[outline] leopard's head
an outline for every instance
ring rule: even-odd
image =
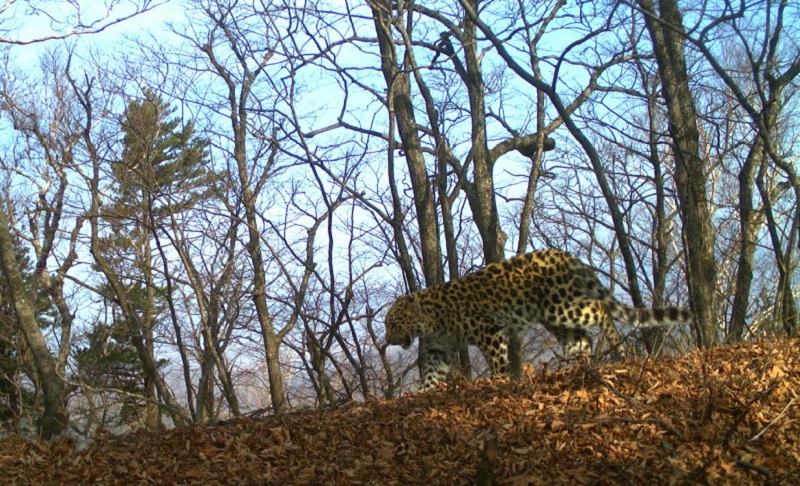
[[[391,306],[386,316],[385,323],[386,336],[385,338],[387,345],[399,345],[406,349],[410,347],[415,337],[429,333],[432,325],[431,319],[423,310],[418,297],[405,295],[398,298]]]

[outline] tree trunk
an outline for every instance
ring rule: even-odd
[[[305,334],[306,348],[310,356],[309,361],[310,368],[316,382],[317,406],[322,407],[335,403],[336,399],[336,395],[325,367],[325,353],[320,344],[314,335],[313,329],[306,325]]]
[[[408,70],[401,71],[398,67],[397,55],[392,38],[388,3],[375,1],[371,5],[381,56],[381,67],[388,89],[390,114],[396,121],[403,147],[411,181],[420,236],[423,274],[428,288],[444,283],[441,251],[436,210],[429,178],[417,129],[417,124],[412,103]],[[430,338],[422,336],[419,340],[419,367],[421,372],[426,359]]]
[[[739,186],[738,191],[739,198],[738,205],[739,209],[740,239],[738,262],[736,273],[735,288],[727,341],[741,342],[743,340],[748,307],[750,302],[750,297],[753,275],[758,222],[758,212],[753,208],[754,180],[757,166],[764,156],[763,141],[757,136],[738,175]]]
[[[637,63],[647,99],[649,161],[653,168],[653,182],[656,195],[654,229],[652,237],[653,253],[653,307],[660,307],[665,304],[664,299],[667,275],[670,268],[667,251],[670,240],[666,207],[666,192],[662,161],[659,153],[660,133],[658,125],[658,112],[656,88],[650,81],[652,78],[641,64]],[[658,355],[663,349],[665,330],[661,328],[642,329],[642,336],[645,347],[649,355]]]
[[[468,194],[475,222],[482,239],[484,255],[487,263],[493,263],[501,261],[505,258],[504,247],[506,236],[500,225],[496,202],[493,175],[494,162],[490,157],[487,143],[486,124],[485,89],[478,50],[476,25],[467,15],[464,20],[464,30],[462,40],[466,70],[466,77],[465,81],[470,105],[471,129],[471,143],[474,171],[474,177]],[[478,0],[471,0],[474,10],[478,9]]]
[[[475,222],[482,240],[484,257],[487,263],[495,263],[505,259],[504,247],[507,237],[502,230],[497,207],[493,176],[494,160],[490,157],[486,129],[485,87],[477,44],[478,40],[476,24],[469,15],[465,15],[463,35],[461,40],[464,53],[466,72],[464,77],[470,105],[472,154],[474,171],[473,182],[467,182],[465,188]],[[521,340],[517,332],[508,329],[508,354],[510,375],[515,378],[522,378],[522,369]],[[478,0],[466,0],[471,2],[474,12],[478,10]]]
[[[706,187],[708,168],[699,151],[699,131],[697,125],[697,116],[690,87],[683,45],[685,34],[680,10],[676,0],[660,0],[658,13],[651,0],[639,0],[652,43],[662,84],[662,93],[665,99],[669,118],[669,130],[672,138],[675,161],[675,181],[683,225],[684,249],[686,256],[690,302],[695,321],[694,328],[696,343],[699,347],[709,347],[719,343],[717,330],[716,263],[714,257],[714,243],[715,239]]]
[[[756,182],[763,204],[763,209],[767,224],[767,229],[771,239],[778,272],[777,293],[774,302],[774,318],[782,327],[785,333],[791,336],[796,334],[798,330],[798,312],[791,287],[791,274],[790,261],[784,253],[772,204],[770,192],[766,185],[765,174],[767,170],[767,161],[763,160],[756,178]],[[787,246],[787,253],[791,253],[792,247],[790,242]]]
[[[545,100],[544,94],[541,90],[537,90],[537,132],[536,151],[529,157],[531,160],[531,166],[526,193],[521,211],[519,231],[519,239],[517,243],[517,255],[522,255],[528,251],[528,240],[530,236],[530,225],[533,212],[535,197],[539,181],[545,148],[545,136],[543,132],[545,122],[544,118],[545,112],[544,100]]]
[[[243,73],[239,79],[216,57],[213,44],[204,44],[198,46],[206,55],[215,73],[227,86],[227,114],[233,138],[233,157],[235,161],[242,207],[244,208],[248,239],[245,246],[252,266],[252,297],[263,341],[272,406],[276,413],[282,413],[288,410],[288,405],[281,368],[279,351],[283,336],[288,329],[277,332],[267,304],[267,289],[263,251],[259,222],[261,218],[257,210],[258,189],[269,176],[269,169],[272,165],[278,148],[276,143],[272,144],[268,160],[261,160],[265,165],[259,180],[251,175],[257,167],[255,163],[248,164],[248,112],[247,105],[251,97],[253,85],[272,56],[272,52],[260,52],[256,57],[255,65],[250,66],[248,57],[241,53],[237,58]],[[226,34],[220,37],[226,39],[234,50],[241,40],[237,38],[241,33],[234,24],[229,24],[230,18],[225,15],[218,16],[213,10],[205,8],[204,12],[219,30]],[[253,55],[252,51],[245,50],[247,55]]]
[[[255,208],[253,196],[250,191],[247,170],[243,161],[238,160],[244,158],[243,154],[236,157],[239,168],[239,175],[243,190],[243,203],[245,211],[249,239],[246,246],[252,266],[253,274],[253,299],[263,341],[272,405],[276,413],[285,413],[288,409],[288,404],[285,393],[279,357],[280,340],[275,331],[272,318],[267,305],[267,289],[265,275],[265,270]],[[244,141],[242,141],[240,150],[244,151]]]
[[[800,317],[792,288],[793,260],[792,256],[800,223],[800,208],[794,207],[795,214],[788,232],[784,249],[779,235],[780,231],[776,222],[769,190],[766,186],[765,175],[767,168],[767,160],[763,159],[755,181],[762,199],[764,212],[776,262],[779,277],[775,302],[776,311],[775,316],[786,334],[794,337],[800,330]],[[768,76],[769,98],[761,113],[763,132],[757,140],[762,148],[766,148],[766,141],[773,137],[773,131],[777,128],[781,107],[781,101],[784,84],[794,77],[783,76],[779,78]],[[800,189],[795,168],[790,164],[780,161],[779,167],[785,172],[790,185],[796,196],[796,204],[800,197]],[[794,70],[800,70],[800,66]]]
[[[196,423],[208,423],[213,417],[214,387],[214,377],[215,363],[211,354],[210,343],[203,337],[203,348],[202,357],[200,363],[200,377],[198,381],[196,397],[195,398],[195,419]]]
[[[460,260],[457,249],[455,229],[453,224],[452,203],[448,194],[447,187],[447,165],[442,153],[439,156],[439,172],[437,180],[438,186],[440,204],[442,212],[443,226],[448,267],[448,272],[450,280],[454,280],[460,276],[459,265]],[[468,346],[464,346],[458,350],[459,358],[459,371],[465,378],[470,378],[472,374],[472,369]]]
[[[146,312],[142,319],[144,345],[149,360],[156,364],[154,341],[154,329],[156,322],[154,313],[155,303],[154,285],[152,267],[152,249],[150,245],[152,227],[145,227],[144,225],[140,228],[142,236],[138,246],[144,249],[142,261],[139,263],[143,266],[144,280],[146,292]],[[160,429],[162,420],[155,384],[155,375],[157,371],[151,376],[145,376],[145,425],[147,430],[155,431]],[[152,206],[148,193],[143,195],[143,199],[148,207]],[[139,330],[131,329],[132,333]],[[129,324],[133,322],[128,320]]]
[[[0,261],[21,330],[32,356],[41,386],[44,405],[44,410],[39,423],[39,436],[46,440],[52,439],[67,428],[70,415],[64,405],[65,391],[63,379],[57,374],[55,360],[48,349],[27,294],[15,255],[13,241],[10,233],[9,222],[5,209],[0,209]]]

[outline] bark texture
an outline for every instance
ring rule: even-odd
[[[67,428],[70,416],[64,405],[65,391],[63,379],[56,373],[56,363],[47,346],[25,287],[15,255],[13,241],[9,227],[9,219],[4,208],[0,213],[0,263],[13,304],[21,331],[30,350],[41,388],[44,410],[40,418],[39,427],[40,437],[46,440],[52,439]]]

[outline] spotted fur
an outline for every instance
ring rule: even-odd
[[[615,346],[621,341],[613,321],[618,320],[638,328],[662,326],[689,322],[692,314],[686,309],[677,307],[635,308],[620,303],[599,280],[594,270],[567,252],[556,250],[544,250],[526,254],[493,264],[444,285],[430,288],[398,298],[389,309],[385,320],[387,344],[409,347],[417,336],[433,336],[423,368],[425,388],[433,387],[445,378],[452,365],[452,354],[463,344],[475,345],[481,350],[490,366],[493,376],[508,376],[508,330],[520,331],[541,323],[569,353],[592,351],[589,329],[594,326],[601,328],[604,340]]]

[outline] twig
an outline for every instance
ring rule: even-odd
[[[642,406],[637,402],[635,398],[626,395],[617,389],[611,384],[605,380],[594,371],[586,369],[586,373],[603,385],[614,394],[626,401],[629,405],[637,410],[642,410]],[[631,420],[638,420],[641,422],[650,422],[658,424],[665,428],[669,432],[684,441],[684,436],[673,426],[653,413],[652,418],[646,419],[625,419],[621,418],[617,419],[622,421]]]
[[[647,418],[615,417],[608,417],[606,418],[582,421],[568,424],[570,426],[588,424],[624,423],[633,424],[654,424],[662,426],[669,433],[673,435],[682,441],[686,440],[684,437],[677,429],[667,422],[657,416],[653,415]]]
[[[725,454],[722,455],[725,460],[731,461],[743,468],[757,472],[763,475],[768,478],[771,476],[771,471],[765,467],[759,466],[743,460]]]
[[[729,441],[735,431],[750,411],[750,407],[757,402],[763,400],[771,394],[777,386],[777,382],[773,382],[770,386],[760,392],[745,404],[743,408],[725,432],[722,439],[719,443],[720,444],[722,456],[742,467],[756,471],[769,477],[771,473],[768,469],[729,456],[725,451],[729,449]],[[695,481],[702,477],[706,474],[707,469],[716,459],[712,452],[709,452],[708,457],[704,463],[686,476],[687,481]]]
[[[584,368],[584,372],[604,386],[615,395],[622,399],[632,407],[640,411],[642,407],[635,398],[624,394],[606,380],[601,377],[596,371]]]
[[[484,438],[483,449],[479,466],[475,478],[475,486],[491,486],[495,485],[495,469],[498,461],[497,438],[496,430],[494,426],[490,426],[484,433]]]
[[[791,399],[789,402],[775,418],[768,424],[758,433],[747,442],[752,442],[760,438],[766,431],[770,427],[774,424],[781,418],[783,417],[790,406],[796,401],[797,397]]]
[[[750,408],[757,402],[766,399],[775,389],[777,385],[777,382],[773,382],[770,386],[760,392],[747,403],[728,428],[725,433],[721,442],[720,442],[723,448],[727,448],[730,438],[737,429],[739,425],[750,412]]]

